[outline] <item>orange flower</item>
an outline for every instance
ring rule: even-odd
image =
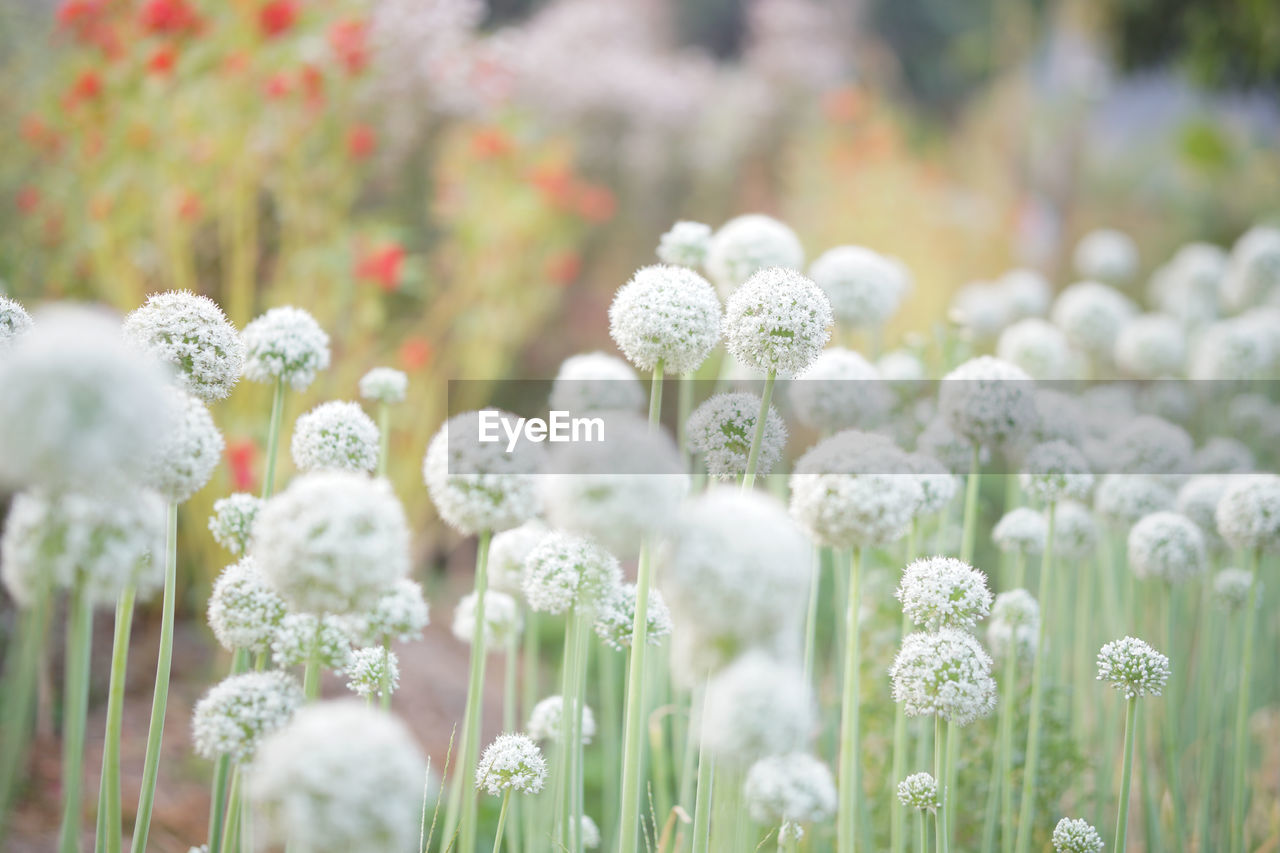
[[[590,184],[583,184],[578,187],[576,195],[576,210],[586,221],[598,224],[609,221],[615,214],[617,205],[616,198],[610,189],[602,185]]]
[[[254,470],[258,447],[252,439],[246,438],[232,439],[227,445],[228,466],[231,472],[234,490],[253,492],[257,490],[257,481]]]
[[[272,38],[283,34],[292,28],[296,22],[299,11],[299,3],[295,0],[270,0],[259,8],[259,26],[264,36],[268,38]]]
[[[184,190],[180,192],[177,208],[177,212],[180,219],[189,222],[198,219],[201,213],[202,208],[199,196],[188,190]]]
[[[510,137],[503,129],[496,127],[488,127],[478,130],[471,138],[471,148],[475,156],[482,160],[501,157],[510,153],[513,149],[514,145]]]
[[[400,362],[405,370],[412,371],[421,369],[431,362],[434,353],[432,346],[429,341],[422,337],[412,337],[405,340],[401,345],[398,353]]]
[[[576,280],[580,274],[582,266],[581,257],[575,252],[570,249],[557,253],[548,258],[544,266],[545,275],[554,283],[561,285],[567,285]]]
[[[363,20],[349,19],[335,22],[329,30],[329,41],[331,48],[339,60],[349,73],[358,74],[367,67],[369,55],[367,40],[367,25]]]
[[[544,164],[534,168],[529,175],[529,179],[533,186],[547,198],[554,206],[569,207],[574,189],[574,182],[573,177],[568,168],[562,164]]]
[[[363,124],[357,124],[350,129],[347,136],[347,147],[348,153],[353,159],[360,160],[364,159],[371,155],[376,148],[377,142],[376,134],[370,126]]]
[[[399,284],[401,267],[405,257],[405,250],[398,244],[393,243],[366,252],[357,259],[355,274],[357,279],[376,284],[387,292],[394,292]]]

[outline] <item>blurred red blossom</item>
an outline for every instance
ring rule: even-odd
[[[545,275],[554,283],[561,285],[566,285],[575,281],[581,272],[582,264],[580,255],[572,250],[567,250],[553,254],[548,258],[544,266]]]
[[[158,49],[154,52],[148,61],[148,68],[151,73],[159,75],[163,75],[167,74],[172,70],[177,58],[176,50],[170,46],[166,46]]]
[[[347,150],[351,157],[358,160],[366,158],[376,150],[377,140],[375,132],[370,126],[363,124],[357,124],[349,130],[347,138]]]
[[[237,438],[228,442],[226,452],[234,489],[238,491],[256,491],[257,485],[257,479],[254,470],[258,449],[256,444],[251,438]]]
[[[359,73],[367,67],[369,56],[367,37],[367,25],[365,21],[356,19],[347,19],[334,22],[329,31],[329,43],[334,53],[347,71],[353,74]]]
[[[497,158],[508,154],[513,150],[514,145],[509,134],[501,128],[493,127],[485,127],[475,132],[471,139],[471,148],[477,158],[482,159]]]
[[[102,93],[102,82],[99,73],[94,70],[85,70],[78,75],[71,89],[69,100],[73,105],[79,101],[96,99]]]
[[[365,251],[359,257],[356,264],[355,275],[358,280],[376,284],[385,291],[392,292],[398,288],[401,268],[405,257],[405,250],[398,244],[392,243]]]
[[[616,199],[612,191],[606,186],[594,184],[583,184],[578,186],[576,194],[576,208],[580,215],[589,222],[600,224],[608,221],[615,215],[617,204]]]
[[[269,39],[283,34],[294,26],[299,12],[299,3],[295,0],[271,0],[261,6],[259,13],[259,25],[262,32]]]
[[[421,369],[430,363],[434,352],[433,347],[427,339],[420,337],[412,337],[405,340],[399,348],[399,360],[404,369],[410,371]]]
[[[40,205],[41,197],[39,190],[35,187],[31,186],[24,186],[19,189],[16,196],[16,203],[19,211],[24,214],[30,214]]]
[[[143,28],[153,33],[176,34],[197,30],[199,26],[199,19],[186,0],[149,0],[142,7],[140,18]]]

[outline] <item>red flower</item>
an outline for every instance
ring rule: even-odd
[[[257,486],[256,477],[253,470],[258,448],[252,439],[243,438],[230,441],[227,446],[228,464],[232,474],[233,488],[237,491],[256,491]]]
[[[397,244],[394,243],[366,252],[357,261],[355,272],[357,279],[376,284],[385,291],[390,292],[396,290],[399,282],[401,268],[405,255],[404,249]]]
[[[166,75],[172,70],[177,58],[176,50],[170,46],[166,46],[158,49],[154,52],[148,61],[147,65],[150,72],[157,75]]]
[[[514,147],[510,137],[503,129],[496,128],[484,128],[478,131],[471,137],[471,149],[479,160],[501,157],[510,153]]]
[[[399,349],[399,359],[405,370],[410,371],[418,370],[426,366],[431,360],[433,356],[433,348],[429,341],[421,337],[412,337],[404,341]]]
[[[80,40],[92,40],[93,35],[103,23],[102,19],[107,5],[106,0],[68,0],[59,7],[56,17],[59,26],[71,32]]]
[[[88,70],[81,73],[77,78],[71,90],[70,99],[73,103],[80,100],[92,100],[100,96],[102,89],[101,76],[95,70]]]
[[[202,209],[199,197],[194,192],[183,190],[180,195],[177,208],[177,212],[180,219],[184,221],[192,221],[198,219]]]
[[[349,154],[353,159],[360,160],[367,158],[375,150],[377,143],[376,135],[372,128],[367,125],[357,124],[350,129],[347,136],[347,149]]]
[[[176,34],[197,29],[199,22],[197,16],[185,0],[149,0],[142,6],[141,21],[143,28],[154,33]]]
[[[329,43],[334,53],[349,73],[358,74],[367,67],[369,56],[367,41],[367,25],[363,20],[349,19],[335,22],[331,27],[329,33]]]
[[[269,97],[278,99],[286,97],[292,92],[292,85],[288,76],[284,73],[277,73],[268,78],[265,88],[266,93]]]
[[[324,97],[324,77],[320,70],[310,65],[304,65],[300,74],[300,80],[308,101],[314,105],[322,102]]]
[[[576,207],[579,214],[588,221],[597,224],[609,221],[615,215],[617,204],[616,199],[611,190],[601,185],[585,184],[578,187],[576,201]]]
[[[39,206],[41,199],[40,191],[36,188],[31,186],[24,186],[18,192],[16,198],[16,203],[20,212],[24,214],[30,214]]]
[[[299,12],[299,3],[295,0],[271,0],[261,6],[259,13],[259,26],[265,37],[272,38],[283,34],[294,26]]]
[[[530,182],[553,204],[557,206],[567,206],[571,200],[574,187],[573,177],[567,167],[560,165],[544,165],[534,168],[529,177]]]
[[[547,277],[555,284],[564,285],[570,284],[577,279],[581,271],[582,264],[580,256],[571,250],[567,250],[553,255],[545,263],[544,270]]]

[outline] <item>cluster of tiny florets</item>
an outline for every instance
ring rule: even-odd
[[[487,590],[484,594],[484,632],[483,639],[488,652],[498,651],[505,647],[508,641],[518,635],[523,626],[518,603],[511,595],[494,590]],[[473,592],[462,597],[455,608],[451,628],[454,637],[467,644],[473,643],[477,622],[477,594]]]
[[[831,819],[836,810],[836,787],[830,771],[820,760],[805,752],[795,752],[787,754],[771,756],[760,759],[748,770],[743,787],[743,795],[752,818],[757,822],[766,825],[823,823]]]
[[[32,327],[33,321],[30,315],[20,303],[0,294],[0,351],[9,346]]]
[[[812,281],[796,271],[779,267],[771,267],[757,272],[731,295],[726,305],[724,327],[727,350],[738,363],[763,373],[775,373],[786,376],[798,374],[812,365],[829,339],[833,318],[830,302],[825,293]]]
[[[210,689],[195,706],[193,717],[193,741],[198,754],[208,760],[227,755],[240,764],[250,762],[261,739],[285,725],[303,701],[302,690],[293,677],[283,672],[254,672],[231,676]]]
[[[253,526],[263,502],[259,497],[248,493],[234,493],[226,497],[218,499],[213,506],[213,514],[209,517],[208,527],[216,542],[233,555],[239,555],[246,552],[251,538]]]
[[[1118,367],[1128,375],[1146,379],[1157,379],[1181,375],[1187,358],[1187,336],[1181,324],[1174,318],[1164,314],[1147,314],[1133,318],[1123,326],[1115,342],[1114,359]]]
[[[263,383],[281,381],[295,390],[302,390],[309,386],[319,371],[328,368],[330,361],[329,337],[309,313],[294,307],[278,307],[271,309],[247,325],[242,333],[245,346],[244,376],[252,381]]]
[[[1043,514],[1027,507],[1018,507],[1006,513],[992,529],[992,539],[1000,550],[1007,553],[1019,553],[1025,556],[1037,555],[1043,553],[1047,536],[1047,523]]]
[[[606,646],[616,650],[628,649],[632,642],[637,600],[637,589],[635,584],[621,584],[615,588],[598,603],[594,626],[595,633]],[[647,631],[646,640],[649,645],[660,645],[672,633],[673,625],[671,615],[659,590],[650,588],[647,602],[646,617]]]
[[[772,267],[799,269],[804,261],[804,250],[793,230],[783,223],[771,217],[760,214],[748,214],[734,218],[720,227],[714,234],[708,247],[705,267],[722,294],[728,294],[761,269]]]
[[[330,401],[320,405],[298,418],[293,431],[291,451],[295,463],[300,471],[337,470],[372,472],[377,465],[379,452],[379,429],[358,404],[352,402]]]
[[[1136,244],[1130,236],[1116,229],[1102,228],[1087,232],[1076,245],[1072,256],[1073,264],[1077,273],[1086,278],[1122,284],[1134,277],[1138,271],[1139,258]]]
[[[764,757],[801,750],[809,736],[813,721],[813,708],[810,690],[799,668],[779,661],[762,651],[749,651],[712,677],[706,686],[703,711],[698,726],[703,747],[720,763],[745,768]]]
[[[358,384],[359,395],[364,399],[384,404],[398,404],[406,400],[408,388],[408,376],[402,371],[388,367],[375,367],[362,376]]]
[[[869,428],[880,424],[886,417],[892,401],[890,393],[881,379],[879,371],[858,353],[838,346],[823,350],[808,369],[787,386],[788,398],[798,420],[810,428],[829,433],[852,428]]]
[[[1107,682],[1131,699],[1148,694],[1159,696],[1168,680],[1170,670],[1168,658],[1140,639],[1126,637],[1107,643],[1102,647],[1097,656],[1098,670],[1097,680]]]
[[[1105,845],[1097,830],[1084,819],[1062,818],[1054,828],[1051,841],[1057,853],[1101,853]]]
[[[1053,551],[1055,556],[1068,559],[1078,559],[1094,551],[1099,535],[1098,524],[1093,515],[1086,507],[1073,501],[1065,501],[1054,507],[1054,532]]]
[[[1021,369],[1005,361],[987,355],[965,362],[946,375],[941,383],[938,398],[939,412],[955,432],[967,439],[970,443],[985,447],[997,446],[1016,439],[1033,426],[1037,419],[1033,384],[1030,377]]]
[[[996,353],[998,357],[1020,368],[1032,378],[1038,380],[1055,380],[1068,378],[1071,365],[1071,350],[1066,338],[1058,328],[1038,317],[1029,317],[1011,324],[1001,332],[997,342]]]
[[[553,695],[543,699],[536,704],[530,713],[526,728],[533,740],[559,743],[562,737],[564,712],[564,701],[561,695]],[[590,744],[596,733],[596,722],[591,708],[583,703],[581,710],[581,740],[584,746]]]
[[[676,374],[691,373],[703,363],[720,337],[721,305],[712,285],[690,268],[678,266],[656,265],[639,269],[627,284],[619,289],[609,310],[610,332],[618,347],[632,364],[644,371],[652,371],[660,363],[665,372]]]
[[[1040,614],[1039,605],[1031,593],[1024,589],[1011,589],[996,596],[987,630],[987,640],[994,656],[1004,660],[1011,651],[1018,657],[1029,658],[1036,652]]]
[[[701,267],[706,261],[713,231],[707,224],[691,221],[677,221],[670,229],[661,236],[656,253],[662,263],[690,267]]]
[[[164,439],[157,447],[157,451],[145,473],[144,481],[172,503],[184,503],[207,483],[222,458],[225,443],[206,405],[190,393],[176,389],[171,390],[171,411],[175,413],[175,420]]]
[[[1230,611],[1239,611],[1246,606],[1251,589],[1256,581],[1252,573],[1246,570],[1235,568],[1229,568],[1219,571],[1213,578],[1213,595],[1218,604]]]
[[[124,335],[129,342],[170,368],[181,386],[204,402],[226,398],[240,378],[245,356],[245,346],[238,332],[215,302],[204,296],[182,290],[152,294],[144,305],[127,316],[123,324]]]
[[[944,629],[937,632],[912,634],[906,637],[890,671],[894,699],[903,705],[907,716],[938,715],[955,725],[963,726],[989,714],[995,706],[995,683],[991,676],[992,660],[973,636],[965,631],[954,629]]]
[[[1108,438],[1103,451],[1105,460],[1111,470],[1130,474],[1173,475],[1190,473],[1194,442],[1184,429],[1161,418],[1150,415],[1141,415],[1130,420],[1114,435]]]
[[[879,328],[896,313],[909,288],[908,273],[899,262],[860,246],[839,246],[824,252],[809,266],[809,276],[828,295],[836,321],[854,328]]]
[[[270,645],[273,662],[279,667],[285,668],[303,665],[313,659],[322,667],[337,673],[345,672],[350,665],[352,652],[350,638],[341,619],[335,616],[318,616],[307,613],[288,613],[282,619],[271,636]]]
[[[1217,506],[1216,517],[1218,532],[1231,547],[1239,549],[1259,549],[1269,552],[1280,550],[1280,476],[1272,474],[1253,474],[1232,479]]]
[[[548,403],[550,409],[578,414],[593,412],[622,411],[639,412],[646,405],[647,393],[632,367],[623,359],[601,352],[591,352],[568,357],[561,365],[551,387]]]
[[[761,405],[761,398],[751,392],[728,392],[711,396],[694,410],[687,421],[686,438],[689,449],[702,455],[709,475],[721,478],[740,478],[746,470]],[[767,475],[780,460],[787,436],[786,424],[772,404],[768,410],[758,452],[756,474]]]
[[[358,695],[364,697],[380,697],[392,693],[398,688],[400,673],[398,657],[396,653],[382,646],[371,646],[354,650],[344,671],[348,676],[347,687]]]
[[[1094,495],[1094,508],[1101,518],[1118,523],[1131,523],[1150,514],[1173,509],[1175,494],[1160,478],[1136,474],[1107,474],[1100,479]]]
[[[488,576],[488,588],[518,596],[523,594],[523,579],[525,563],[531,551],[551,532],[542,520],[534,518],[517,527],[508,529],[494,535],[490,543],[487,566]]]
[[[899,782],[897,788],[897,795],[900,803],[905,807],[925,811],[932,811],[939,807],[938,786],[934,777],[929,772],[920,772],[911,775]]]
[[[356,643],[363,645],[380,645],[395,641],[402,642],[421,639],[424,629],[429,623],[429,607],[420,584],[408,578],[400,578],[382,592],[374,605],[368,610],[350,613],[343,618],[347,631]]]
[[[269,585],[251,557],[245,557],[241,561],[226,568],[215,581],[208,605],[208,622],[220,644],[229,651],[245,650],[260,653],[267,650],[286,612],[284,602]]]
[[[547,774],[546,762],[539,748],[526,734],[500,734],[485,750],[476,769],[476,787],[494,796],[501,795],[509,791],[530,794],[535,794],[542,790]]]
[[[1032,447],[1022,462],[1023,470],[1020,476],[1020,484],[1027,493],[1040,501],[1053,502],[1066,498],[1080,500],[1086,499],[1093,487],[1094,477],[1084,456],[1077,448],[1063,441],[1052,441]]]
[[[1063,290],[1054,302],[1051,312],[1051,320],[1065,335],[1073,347],[1094,356],[1109,356],[1120,331],[1135,311],[1131,302],[1114,288],[1094,281],[1085,281],[1071,285]]]
[[[617,559],[591,540],[561,532],[553,532],[545,537],[530,552],[525,561],[523,588],[525,599],[534,611],[561,614],[576,606],[592,607],[617,587],[621,579],[621,569]]]
[[[1175,512],[1161,512],[1142,517],[1130,530],[1128,538],[1128,563],[1139,578],[1154,578],[1173,584],[1183,582],[1202,573],[1207,561],[1205,540],[1200,528],[1188,518]]]
[[[536,514],[538,508],[534,475],[539,463],[539,455],[528,442],[519,442],[512,453],[507,453],[505,441],[480,442],[480,412],[465,412],[448,419],[430,442],[424,459],[423,474],[432,501],[444,521],[465,534],[472,535],[485,531],[495,532],[519,525]],[[497,410],[496,415],[504,420],[515,416]]]
[[[902,604],[904,614],[916,625],[931,630],[946,628],[971,628],[988,614],[993,598],[986,584],[986,576],[964,561],[948,557],[930,557],[914,561],[905,568],[896,596]]]

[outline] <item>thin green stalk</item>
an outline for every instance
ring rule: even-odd
[[[17,618],[17,637],[7,649],[4,679],[0,686],[0,696],[5,724],[0,730],[0,842],[5,838],[9,811],[19,776],[19,770],[25,766],[35,708],[36,685],[52,607],[52,593],[47,586],[37,591],[35,600],[30,607],[19,611]]]
[[[924,810],[918,810],[918,849],[921,853],[925,853],[928,849],[927,824]]]
[[[1137,696],[1127,699],[1124,735],[1123,761],[1116,830],[1112,850],[1117,851],[1126,851],[1127,828],[1136,724]]]
[[[234,765],[231,770],[231,782],[227,796],[227,806],[224,824],[222,830],[223,837],[227,840],[229,849],[239,849],[233,842],[240,832],[243,801],[243,775],[239,765]]]
[[[123,591],[117,603],[103,753],[98,809],[99,840],[95,847],[108,853],[119,853],[122,843],[121,795],[120,790],[120,750],[124,692],[132,618],[136,592],[133,584],[129,584]]]
[[[711,808],[714,782],[714,764],[703,743],[703,739],[699,736],[697,780],[695,798],[692,849],[692,853],[708,853],[709,849]],[[703,700],[703,691],[700,690],[696,700],[700,711]]]
[[[658,816],[663,819],[670,813],[672,805],[670,783],[670,752],[667,748],[665,719],[661,711],[655,711],[650,715],[649,730],[652,780],[651,784],[650,797]]]
[[[316,625],[309,648],[304,669],[303,690],[305,698],[310,701],[318,698],[320,685],[320,671],[319,648],[323,623],[317,616]]]
[[[1164,693],[1166,698],[1163,703],[1165,746],[1165,775],[1172,813],[1174,838],[1187,840],[1179,770],[1180,758],[1177,710],[1182,702],[1189,698],[1181,695],[1180,668],[1172,667]],[[1165,584],[1166,630],[1166,649],[1171,660],[1188,660],[1189,656],[1178,655],[1175,645],[1178,634],[1176,627],[1177,619],[1175,589],[1171,584]]]
[[[83,762],[88,696],[93,614],[91,597],[83,579],[78,577],[72,591],[67,626],[65,681],[63,701],[62,782],[63,790],[63,808],[59,839],[60,853],[79,853],[82,812]]]
[[[619,667],[622,659],[620,651],[602,647],[597,656],[599,679],[598,687],[600,714],[598,719],[601,736],[601,752],[608,763],[605,769],[602,794],[602,808],[604,812],[603,828],[616,825],[619,790],[618,782],[620,770],[621,714]]]
[[[561,698],[562,702],[562,717],[559,749],[561,753],[560,770],[560,786],[557,801],[559,819],[558,832],[559,843],[563,848],[572,852],[574,848],[573,839],[579,834],[573,824],[576,800],[575,784],[578,778],[578,744],[575,740],[579,718],[579,634],[582,629],[577,607],[573,606],[566,616],[563,655]]]
[[[1195,827],[1198,851],[1209,849],[1211,803],[1219,788],[1217,784],[1219,762],[1221,690],[1219,685],[1220,673],[1226,671],[1223,667],[1223,651],[1226,647],[1225,628],[1214,617],[1214,607],[1207,601],[1207,594],[1201,614],[1203,620],[1201,635],[1207,645],[1202,657],[1203,665],[1197,675],[1199,699],[1199,712],[1197,720],[1195,741],[1198,745],[1198,762],[1197,783],[1198,806]],[[1206,576],[1206,586],[1212,581]]]
[[[952,736],[950,724],[947,723],[947,737],[944,772],[946,777],[942,785],[948,793],[948,802],[950,798],[950,792],[957,790],[956,777],[958,766],[958,754],[960,742],[960,738]],[[948,836],[948,846],[955,831],[955,823],[957,810],[948,806],[946,813],[946,825]]]
[[[211,796],[208,849],[210,853],[221,853],[224,839],[223,828],[227,799],[227,790],[231,774],[231,755],[223,754],[216,760]],[[230,675],[234,676],[248,671],[249,653],[247,649],[236,649],[230,669]]]
[[[278,451],[279,436],[283,412],[284,390],[283,378],[277,378],[274,389],[268,436],[266,466],[264,478],[262,495],[264,499],[270,497],[274,491],[275,476]]]
[[[513,631],[507,634],[504,652],[504,681],[503,704],[503,731],[512,732],[517,730],[517,705],[518,660],[520,635]]]
[[[378,413],[379,439],[379,453],[376,472],[378,477],[385,477],[388,469],[390,429],[390,406],[386,401],[379,402]]]
[[[1092,649],[1096,648],[1092,643],[1087,629],[1095,614],[1093,589],[1094,577],[1097,567],[1089,561],[1081,560],[1075,586],[1075,603],[1072,662],[1074,667],[1072,677],[1076,685],[1086,685],[1090,680],[1089,670],[1093,662]],[[1077,689],[1073,691],[1072,714],[1072,733],[1077,743],[1084,744],[1087,730],[1086,720],[1090,706],[1088,690]]]
[[[863,547],[855,546],[852,556],[849,577],[850,583],[845,615],[845,657],[839,753],[838,786],[839,802],[837,813],[837,850],[841,853],[849,853],[855,849],[855,824],[861,795],[860,762],[860,650],[858,618],[860,605],[860,583],[863,560]]]
[[[164,722],[168,696],[172,656],[176,584],[177,505],[170,502],[167,508],[167,536],[161,631],[155,684],[143,773],[131,849],[132,853],[145,853],[147,846],[162,747]]]
[[[662,399],[664,376],[664,363],[660,359],[655,366],[652,375],[648,418],[651,429],[656,429],[660,421],[662,404]]]
[[[676,430],[677,444],[682,464],[682,470],[689,471],[691,462],[689,450],[687,444],[687,421],[693,406],[693,379],[692,374],[685,374],[679,379],[677,399],[677,419]]]
[[[501,849],[508,810],[511,797],[511,790],[509,787],[504,793],[498,820],[493,848],[493,853],[497,853]]]
[[[904,778],[907,758],[907,720],[903,706],[899,703],[895,703],[891,781],[895,784]],[[896,796],[891,798],[891,848],[894,853],[902,853],[907,843],[906,810]],[[920,525],[918,519],[912,519],[907,542],[906,564],[909,565],[916,560]],[[911,624],[904,612],[900,626],[900,638],[905,637],[910,631]]]
[[[1011,647],[1006,653],[1000,710],[998,719],[1000,768],[995,780],[1001,792],[1000,810],[1001,814],[1000,825],[1001,848],[1004,853],[1012,853],[1015,838],[1014,823],[1012,767],[1012,755],[1014,720],[1016,713],[1014,705],[1017,677],[1017,651]]]
[[[485,599],[487,589],[487,565],[491,531],[481,531],[478,542],[475,577],[475,624],[472,636],[471,655],[462,750],[460,758],[460,787],[459,850],[470,851],[475,849],[477,814],[475,774],[479,748],[479,733],[483,700],[483,680],[487,655],[486,634]],[[452,836],[452,827],[447,827],[445,838]]]
[[[1030,848],[1035,811],[1036,776],[1038,771],[1046,642],[1047,610],[1044,606],[1046,596],[1052,588],[1052,578],[1056,506],[1052,501],[1047,506],[1047,533],[1039,581],[1038,601],[1042,603],[1042,613],[1039,621],[1032,673],[1032,685],[1030,701],[1028,733],[1023,776],[1022,797],[1020,806],[1016,848],[1017,853],[1027,853]]]
[[[1247,839],[1245,829],[1246,815],[1245,802],[1246,794],[1245,787],[1249,758],[1246,750],[1250,687],[1255,629],[1257,616],[1258,577],[1259,554],[1257,549],[1253,549],[1249,555],[1249,568],[1252,578],[1247,601],[1242,639],[1241,663],[1235,715],[1231,820],[1230,835],[1232,853],[1241,853],[1245,848]]]
[[[390,676],[390,667],[384,667],[380,680],[380,708],[384,711],[389,711],[391,706],[392,688]],[[388,637],[383,640],[383,648],[389,659],[391,651],[391,639]],[[508,664],[512,666],[515,664]]]
[[[970,470],[966,482],[966,487],[960,559],[967,563],[972,563],[976,540],[977,502],[979,492],[980,472],[980,445],[974,444],[971,453]]]
[[[948,834],[946,830],[948,798],[944,785],[946,774],[945,758],[946,752],[946,742],[948,733],[946,724],[940,715],[934,715],[934,775],[939,796],[939,805],[935,813],[935,845],[936,853],[948,853]]]
[[[622,791],[619,809],[619,848],[622,853],[636,853],[643,773],[643,737],[647,720],[644,697],[647,639],[647,611],[649,592],[651,584],[650,547],[647,542],[642,544],[637,571],[637,595],[627,682],[626,713],[624,719]]]
[[[816,646],[816,636],[818,616],[818,607],[820,596],[822,553],[823,548],[814,548],[811,553],[812,562],[806,619],[804,656],[803,660],[805,683],[814,685],[814,658]]]
[[[769,412],[773,388],[776,378],[776,370],[769,370],[765,380],[761,400],[761,404],[755,425],[753,437],[748,456],[746,468],[742,483],[742,488],[747,491],[753,487],[766,424]]]

